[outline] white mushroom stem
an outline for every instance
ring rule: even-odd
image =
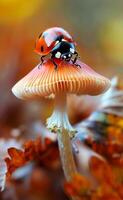
[[[72,150],[72,148],[70,138],[68,133],[67,130],[63,129],[61,130],[63,131],[58,132],[58,142],[60,154],[63,170],[67,181],[70,181],[73,177],[73,175],[77,173],[77,171],[73,155]]]
[[[70,138],[72,138],[76,131],[74,130],[69,121],[68,116],[66,112],[67,111],[62,111],[57,109],[56,111],[56,108],[50,118],[48,118],[47,123],[47,128],[51,130],[53,132],[57,132],[61,130],[62,129],[68,130],[69,131],[68,133]]]
[[[58,95],[55,99],[55,108],[53,113],[49,119],[47,121],[47,127],[52,131],[57,133],[58,141],[59,148],[62,165],[67,182],[68,181],[70,181],[75,173],[77,173],[76,167],[73,155],[71,142],[70,137],[72,137],[75,132],[76,132],[72,127],[69,121],[68,116],[66,110],[66,95],[61,94],[63,95]]]

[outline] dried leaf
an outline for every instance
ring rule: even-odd
[[[26,142],[25,142],[23,150],[22,150],[15,148],[9,148],[8,151],[9,158],[8,156],[5,160],[7,164],[8,170],[8,175],[11,175],[14,171],[20,167],[24,166],[27,162],[32,161],[37,161],[44,165],[48,167],[54,167],[54,161],[55,163],[58,159],[58,151],[56,143],[48,138],[45,138],[45,140],[43,144],[42,143],[41,138],[37,138],[36,140],[30,140]]]
[[[119,192],[117,192],[113,189],[111,187],[110,188],[108,184],[102,184],[101,186],[97,188],[97,189],[93,194],[92,192],[91,200],[122,200],[118,193]]]
[[[120,81],[116,77],[112,79],[112,86],[102,97],[102,99],[99,108],[94,112],[85,120],[78,125],[78,129],[79,133],[77,137],[82,141],[83,141],[88,145],[95,151],[103,156],[113,165],[115,165],[121,167],[123,166],[123,85],[121,88]],[[86,134],[86,137],[82,137],[80,133],[80,132],[83,133],[83,131],[85,136]]]
[[[115,178],[114,174],[112,169],[108,163],[96,157],[92,157],[90,161],[90,169],[93,176],[97,182],[97,186],[95,186],[85,177],[79,174],[75,174],[70,182],[65,183],[65,190],[66,192],[69,196],[77,198],[77,200],[118,200],[122,200],[123,196],[123,191],[122,193],[123,185],[123,184],[119,184]]]
[[[73,196],[77,197],[81,199],[89,196],[89,191],[91,188],[91,184],[87,178],[79,174],[75,174],[73,177],[73,178],[70,182],[66,182],[64,186],[66,192],[69,196]]]
[[[105,183],[111,186],[114,186],[115,184],[115,178],[112,170],[109,164],[106,162],[97,158],[98,157],[92,157],[90,161],[90,168],[91,172],[98,182],[101,184]]]
[[[21,142],[17,141],[14,139],[2,139],[1,137],[0,142],[0,185],[1,191],[3,191],[5,187],[6,179],[6,175],[8,171],[7,166],[7,165],[4,159],[5,159],[6,156],[8,156],[7,149],[11,147],[15,147],[13,146],[21,148]]]
[[[26,161],[25,156],[23,151],[12,147],[13,148],[9,148],[8,151],[8,153],[9,157],[7,158],[5,158],[6,164],[7,162],[8,171],[8,175],[12,173],[13,171],[22,166],[26,163]]]

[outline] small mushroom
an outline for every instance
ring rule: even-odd
[[[81,67],[81,68],[71,63],[69,63],[64,61],[59,63],[58,67],[58,71],[54,69],[54,64],[50,61],[52,60],[47,60],[40,68],[38,67],[34,68],[31,72],[18,82],[12,89],[12,91],[16,97],[23,99],[32,99],[44,97],[50,97],[55,98],[55,104],[56,108],[51,118],[48,119],[47,123],[49,128],[53,131],[62,127],[71,132],[73,131],[73,129],[69,123],[68,118],[66,111],[66,96],[71,93],[80,95],[81,94],[97,95],[102,93],[106,91],[109,87],[110,85],[110,81],[97,73],[85,64],[80,62],[78,63]],[[63,112],[58,112],[61,107]]]
[[[54,66],[53,61],[49,59],[43,63],[40,67],[38,66],[35,68],[27,75],[16,84],[12,89],[12,91],[16,97],[27,100],[28,99],[40,98],[45,97],[50,97],[54,98],[54,111],[50,118],[47,121],[47,127],[52,131],[57,133],[60,152],[61,157],[64,170],[67,180],[71,179],[73,173],[76,173],[76,169],[75,164],[73,157],[71,145],[70,138],[74,136],[76,131],[71,125],[69,121],[66,109],[66,98],[69,93],[80,95],[83,94],[98,95],[106,91],[110,86],[110,81],[106,78],[100,75],[93,70],[88,66],[82,62],[78,61],[74,65],[71,60],[69,62],[56,59],[55,62],[58,66],[58,68],[54,70]]]

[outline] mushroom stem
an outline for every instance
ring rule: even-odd
[[[72,147],[69,135],[67,131],[68,130],[62,129],[62,131],[60,131],[57,133],[58,137],[58,142],[60,154],[63,170],[67,181],[70,181],[75,173],[77,173],[77,171],[76,167],[75,162],[72,151]]]
[[[68,116],[66,110],[66,95],[61,94],[63,95],[62,96],[60,95],[56,96],[55,101],[55,108],[53,113],[49,119],[47,121],[47,127],[52,131],[57,133],[58,139],[58,143],[60,154],[62,165],[67,182],[71,180],[73,176],[77,171],[73,155],[71,142],[70,139],[71,135],[75,134],[76,131],[73,129],[69,121]]]

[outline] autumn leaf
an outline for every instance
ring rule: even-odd
[[[24,165],[26,162],[25,156],[23,151],[15,148],[13,147],[8,149],[8,153],[9,157],[7,158],[5,158],[5,160],[7,164],[8,170],[8,174],[10,174],[15,170],[20,167]]]
[[[68,195],[72,197],[77,197],[77,200],[118,200],[122,200],[123,196],[123,191],[122,193],[123,185],[118,183],[115,178],[115,175],[110,165],[105,161],[101,160],[96,157],[93,156],[90,160],[90,170],[93,176],[97,182],[97,184],[92,186],[92,182],[87,178],[80,174],[76,174],[74,175],[72,180],[68,182],[65,183],[65,190]]]
[[[41,164],[50,168],[57,166],[59,160],[59,156],[56,142],[53,141],[46,137],[43,144],[42,141],[40,137],[38,138],[34,140],[29,140],[24,143],[23,148],[22,150],[16,148],[12,148],[14,147],[8,149],[8,157],[5,158],[5,160],[7,164],[8,172],[8,176],[10,176],[14,171],[20,167],[24,166],[26,163],[31,161],[40,162]]]
[[[0,185],[1,191],[3,191],[5,187],[6,181],[6,177],[7,179],[6,175],[8,171],[7,166],[7,164],[4,159],[5,159],[6,156],[7,158],[8,154],[7,149],[11,147],[14,147],[21,148],[21,142],[19,141],[14,140],[16,139],[5,139],[1,138],[0,141]]]
[[[113,191],[113,188],[109,187],[109,185],[105,183],[106,184],[103,184],[97,188],[95,192],[94,193],[93,192],[91,196],[91,200],[122,200],[118,193],[118,191],[117,193],[114,189]]]
[[[74,196],[84,200],[86,196],[87,197],[88,197],[90,192],[91,186],[91,184],[89,180],[85,177],[80,174],[75,174],[74,176],[73,174],[73,179],[70,181],[65,183],[64,186],[66,193],[70,196]]]
[[[100,184],[105,183],[110,184],[108,185],[114,186],[115,180],[115,178],[112,170],[109,164],[105,161],[98,159],[98,158],[93,156],[90,161],[90,169],[92,174]]]

